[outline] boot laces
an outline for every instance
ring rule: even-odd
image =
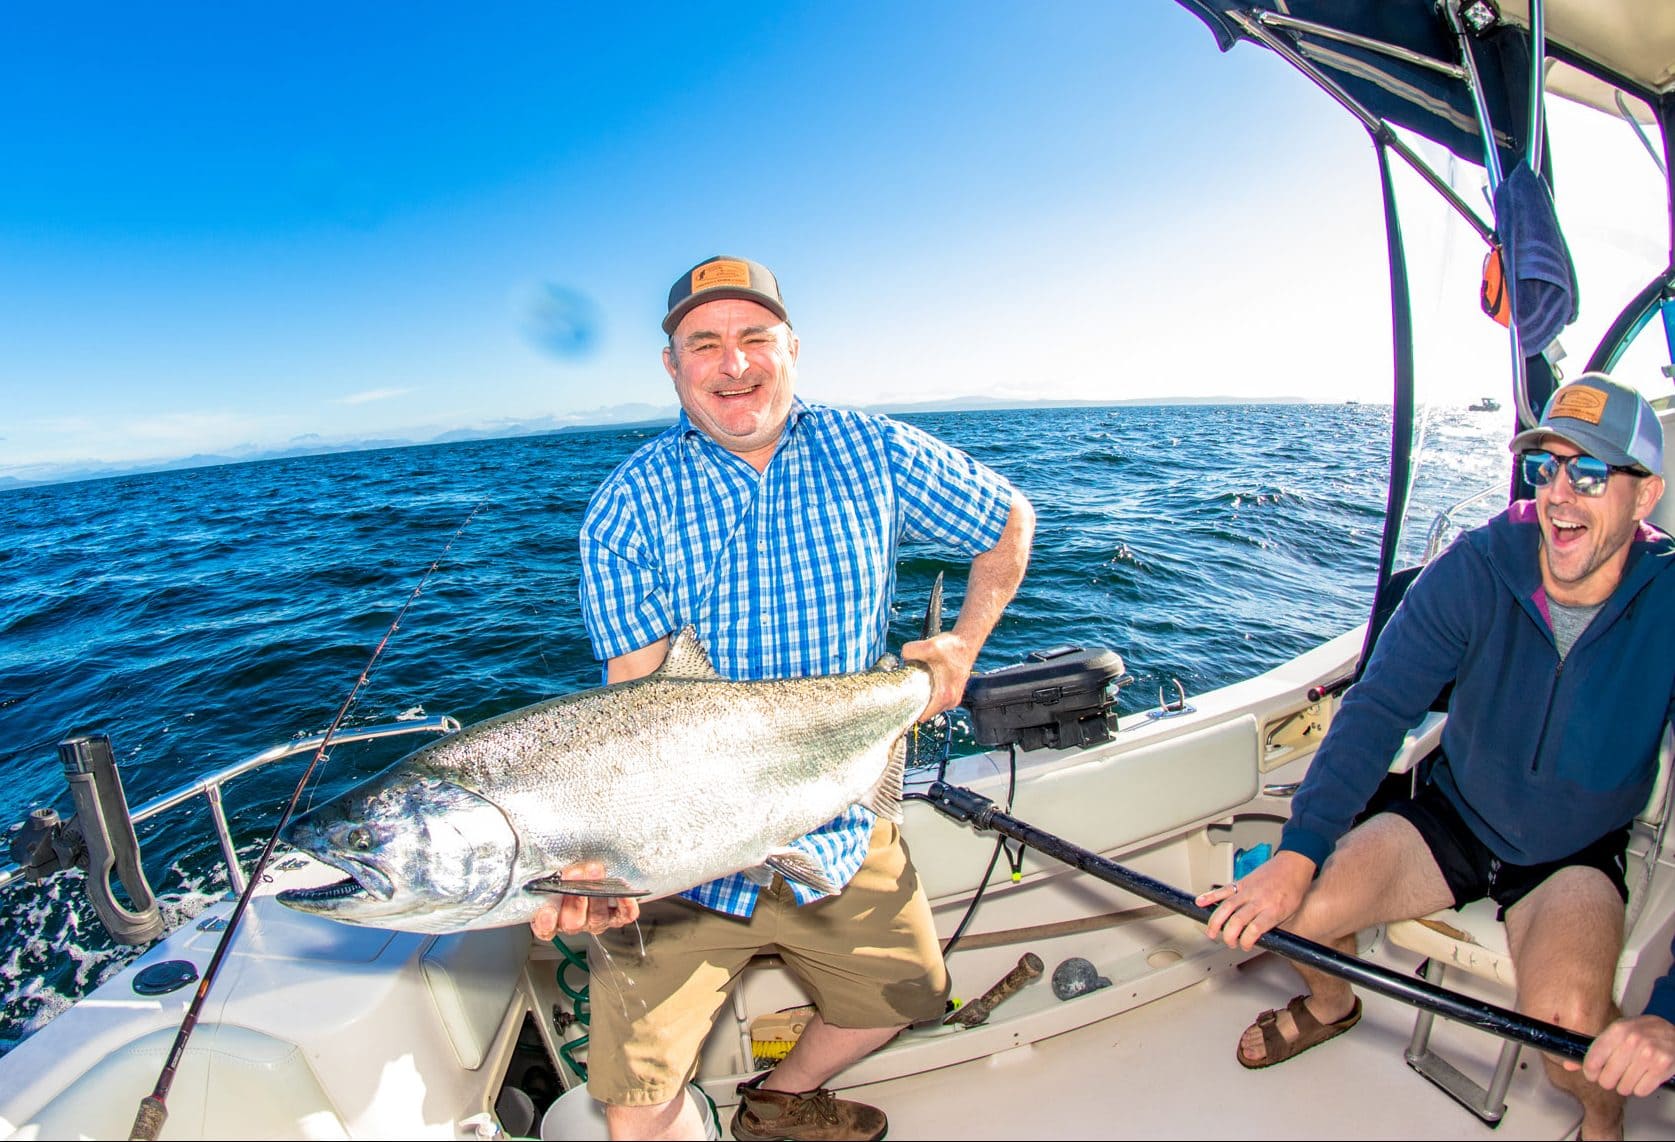
[[[803,1096],[803,1105],[815,1114],[827,1125],[837,1125],[839,1118],[835,1097],[830,1089],[819,1088]]]

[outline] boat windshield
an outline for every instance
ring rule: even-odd
[[[1507,439],[1515,432],[1517,409],[1510,390],[1507,331],[1482,313],[1478,301],[1485,247],[1473,229],[1411,170],[1395,169],[1412,294],[1417,415],[1414,476],[1398,565],[1421,562],[1461,530],[1482,522],[1503,507],[1510,484],[1510,455],[1492,447],[1469,453],[1476,460],[1444,467],[1426,462],[1440,441],[1461,436]],[[1579,280],[1580,312],[1551,352],[1560,379],[1581,374],[1626,308],[1667,266],[1668,225],[1662,147],[1619,113],[1561,98],[1549,98],[1547,140],[1554,172],[1555,204]],[[1612,373],[1655,399],[1668,393],[1671,352],[1662,311],[1653,308],[1610,363]],[[1450,155],[1444,148],[1409,132],[1406,137],[1467,203],[1485,204],[1489,193],[1484,168]],[[1612,107],[1617,102],[1614,92],[1599,100]]]

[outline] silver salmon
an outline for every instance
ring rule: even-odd
[[[858,803],[899,822],[906,733],[931,696],[930,676],[924,667],[887,660],[868,672],[739,683],[720,678],[690,626],[677,634],[661,669],[646,677],[552,699],[478,723],[412,753],[386,770],[285,826],[286,842],[349,875],[336,885],[280,892],[289,907],[351,923],[409,931],[444,932],[524,923],[559,885],[558,872],[577,861],[599,860],[607,871],[600,881],[563,881],[562,891],[585,895],[662,897],[743,870],[764,881],[772,872],[830,893],[838,888],[789,843]]]

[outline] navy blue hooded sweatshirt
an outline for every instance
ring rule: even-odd
[[[1527,865],[1560,859],[1630,822],[1644,807],[1654,782],[1659,739],[1675,711],[1675,540],[1644,524],[1632,542],[1621,582],[1561,662],[1551,630],[1539,564],[1540,529],[1533,503],[1522,500],[1482,527],[1465,533],[1418,576],[1380,636],[1366,670],[1345,697],[1296,797],[1280,846],[1322,864],[1371,797],[1407,731],[1419,722],[1446,682],[1455,685],[1433,780],[1481,842],[1505,862]],[[1659,1013],[1675,1020],[1675,986],[1662,980],[1653,999]]]

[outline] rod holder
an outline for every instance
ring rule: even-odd
[[[142,867],[138,842],[108,736],[89,735],[65,740],[58,747],[86,850],[88,876],[87,891],[97,914],[115,941],[134,945],[152,942],[164,933],[164,920]],[[124,906],[116,897],[110,880],[113,870],[133,907]]]

